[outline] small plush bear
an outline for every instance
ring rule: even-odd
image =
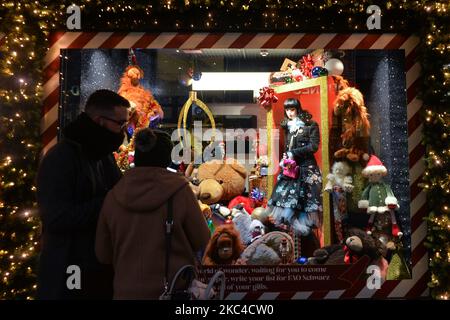
[[[348,193],[352,192],[353,188],[352,181],[352,177],[349,175],[351,170],[348,164],[342,161],[338,161],[333,164],[332,169],[332,173],[328,174],[326,184],[324,190],[332,194],[333,204],[333,211],[335,226],[336,235],[339,242],[343,242],[343,230],[347,222],[348,217],[347,210],[347,201],[346,197]]]
[[[333,164],[332,169],[332,173],[327,176],[327,183],[325,187],[325,191],[332,191],[335,186],[341,189],[346,192],[352,192],[353,188],[352,182],[352,178],[350,174],[351,169],[347,163],[342,161],[338,161]]]
[[[331,265],[346,264],[351,264],[357,262],[362,256],[368,256],[370,259],[369,265],[375,265],[379,267],[380,271],[380,276],[385,279],[388,268],[388,262],[383,256],[383,248],[381,242],[377,239],[369,235],[363,230],[356,228],[350,228],[346,235],[347,237],[344,244],[335,244],[318,249],[314,251],[313,256],[308,259],[308,264],[314,265],[319,264]]]

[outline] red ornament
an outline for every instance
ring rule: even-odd
[[[265,87],[261,89],[260,90],[260,95],[258,99],[259,103],[262,107],[266,108],[270,107],[272,103],[276,103],[278,101],[278,97],[276,96],[275,95],[275,90],[269,87]]]
[[[301,69],[296,68],[292,70],[292,75],[293,79],[297,82],[299,82],[303,80],[304,80],[305,76],[303,74],[300,70]]]
[[[185,162],[181,162],[179,166],[178,172],[179,170],[179,172],[184,174],[186,170],[187,169],[185,164],[183,163]]]
[[[136,56],[133,49],[129,49],[129,64],[131,65],[135,65],[135,66],[137,65],[137,61]]]
[[[352,264],[357,262],[359,258],[358,256],[351,252],[351,251],[345,244],[344,249],[345,254],[344,259],[344,263],[347,264]]]
[[[253,200],[247,197],[241,196],[237,196],[231,200],[228,205],[228,207],[230,210],[232,209],[239,204],[242,205],[245,210],[248,214],[251,214],[253,212],[254,206]]]

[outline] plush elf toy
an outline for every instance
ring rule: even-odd
[[[361,209],[366,209],[368,214],[370,215],[369,222],[366,230],[368,234],[372,233],[374,221],[377,215],[377,220],[384,220],[386,214],[390,214],[392,236],[396,237],[400,237],[403,235],[398,226],[395,216],[395,212],[399,207],[397,199],[394,195],[389,185],[383,182],[382,181],[382,177],[387,175],[387,169],[375,155],[372,155],[369,160],[367,166],[363,169],[362,174],[364,177],[368,178],[369,182],[368,185],[363,192],[361,199],[358,203],[358,207]]]

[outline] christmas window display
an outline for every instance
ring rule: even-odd
[[[408,259],[402,247],[407,245],[402,239],[404,225],[399,217],[399,209],[407,212],[383,177],[390,173],[380,154],[381,139],[391,135],[380,135],[378,128],[389,128],[397,124],[378,109],[367,110],[362,92],[350,84],[341,76],[343,63],[335,58],[324,58],[324,50],[318,50],[298,57],[298,61],[280,58],[281,70],[269,74],[267,87],[261,88],[260,98],[252,101],[252,107],[258,109],[259,121],[264,117],[268,144],[259,143],[261,136],[251,142],[256,155],[256,164],[250,168],[237,161],[230,161],[224,164],[217,160],[197,164],[186,162],[174,164],[174,168],[189,178],[211,232],[211,241],[202,258],[204,277],[215,268],[232,268],[235,275],[250,273],[260,281],[236,280],[227,291],[246,290],[251,287],[258,291],[285,291],[346,289],[352,277],[362,273],[372,264],[380,268],[383,279],[400,279],[409,277]],[[197,112],[202,123],[215,127],[214,99],[209,99],[204,92],[192,92],[190,84],[202,75],[193,68],[184,68],[176,78],[176,86],[183,86],[183,95],[173,104],[179,107],[172,111],[158,96],[158,90],[173,91],[173,82],[162,89],[157,86],[143,88],[145,62],[137,61],[134,51],[128,50],[128,65],[122,66],[120,87],[113,88],[132,102],[132,117],[127,129],[128,138],[115,157],[123,170],[128,170],[133,163],[133,134],[141,127],[157,127],[167,130],[192,131]],[[295,194],[295,211],[277,213],[275,209],[290,201],[289,193]],[[299,117],[285,119],[287,100]],[[203,143],[202,148],[213,143],[223,149],[223,141],[212,139]],[[302,277],[302,271],[307,274],[306,278],[323,282],[311,282]],[[317,278],[311,273],[315,270],[322,270]],[[276,196],[282,193],[289,195],[283,200]],[[272,275],[276,270],[280,271],[279,278]],[[286,273],[292,273],[294,278],[286,277]],[[371,145],[371,139],[375,140],[376,146]],[[321,269],[315,267],[320,265],[328,267]],[[394,170],[403,170],[400,165]],[[275,143],[277,131],[279,140]]]
[[[370,256],[379,268],[384,279],[398,279],[400,272],[404,276],[409,276],[409,269],[405,260],[398,261],[403,255],[402,233],[397,222],[396,213],[400,205],[390,186],[382,181],[382,177],[387,176],[387,169],[375,154],[370,155],[370,127],[369,116],[361,92],[353,87],[341,88],[342,78],[329,76],[315,78],[274,87],[276,98],[270,105],[267,113],[268,121],[273,125],[272,129],[282,128],[286,131],[280,139],[281,153],[278,146],[273,146],[271,159],[278,159],[277,153],[284,155],[279,163],[275,161],[268,166],[280,167],[275,179],[269,178],[269,191],[272,195],[269,205],[274,206],[275,217],[281,206],[282,210],[274,223],[281,223],[294,239],[294,261],[314,265],[353,264],[363,255]],[[299,111],[299,118],[285,118],[293,100]],[[303,179],[298,175],[292,175],[286,168],[286,164],[305,172]],[[283,203],[286,193],[288,201],[300,202],[293,210]],[[355,221],[368,215],[367,225]],[[320,242],[320,247],[311,252],[309,247]],[[371,249],[365,253],[363,249],[366,243],[370,243]],[[288,193],[296,195],[297,199],[292,200]],[[391,268],[387,265],[395,255]],[[307,160],[312,153],[315,161]],[[306,168],[301,168],[302,162],[306,162]],[[315,128],[315,133],[311,134],[311,127]],[[315,240],[305,237],[310,234]],[[315,228],[316,233],[307,229]],[[357,248],[351,248],[357,243]]]

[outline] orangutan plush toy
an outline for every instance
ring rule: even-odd
[[[204,255],[202,264],[206,266],[221,265],[227,265],[234,264],[244,250],[244,248],[241,242],[239,233],[232,224],[224,224],[217,227],[209,242]]]
[[[335,101],[334,112],[337,116],[341,116],[342,124],[342,132],[341,136],[342,148],[338,150],[334,153],[335,158],[340,159],[344,159],[345,158],[353,162],[357,162],[363,160],[368,161],[368,152],[370,128],[369,115],[365,106],[363,96],[361,92],[355,88],[351,87],[340,90]]]
[[[130,116],[130,124],[134,126],[133,130],[149,127],[150,121],[156,117],[162,119],[164,114],[160,105],[154,98],[149,90],[144,89],[140,82],[144,75],[143,69],[136,65],[129,65],[126,69],[121,79],[121,84],[118,93],[129,101],[132,108]]]
[[[345,89],[349,87],[349,84],[347,80],[341,76],[337,75],[333,75],[332,77],[334,82],[336,86],[336,92],[338,92]]]

